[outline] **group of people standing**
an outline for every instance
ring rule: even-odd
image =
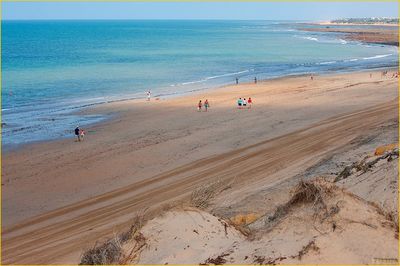
[[[246,101],[246,98],[239,98],[237,102],[238,108],[241,109],[242,107],[251,108],[253,102],[252,101],[251,97],[249,97]]]
[[[207,113],[209,106],[210,108],[210,105],[208,101],[208,100],[207,98],[204,102],[204,104],[203,104],[202,100],[199,100],[198,107],[198,111],[201,112],[204,105],[204,108],[204,109]]]
[[[238,99],[237,104],[239,109],[246,108],[251,108],[253,102],[250,96],[248,99],[244,98],[240,98]],[[208,99],[206,99],[203,104],[202,100],[199,100],[197,107],[198,112],[201,112],[203,109],[204,106],[204,110],[207,112],[210,107],[210,105]]]

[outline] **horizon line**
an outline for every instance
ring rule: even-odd
[[[14,18],[8,19],[1,19],[1,21],[58,21],[63,21],[68,20],[72,21],[87,20],[87,21],[94,20],[129,20],[133,21],[148,20],[189,20],[193,21],[200,20],[206,20],[213,21],[211,20],[232,21],[297,21],[320,22],[324,22],[333,20],[344,19],[344,18],[326,19],[312,20],[314,19],[250,19],[230,18],[232,19],[226,18],[170,18],[18,18],[14,19]],[[383,17],[381,18],[394,19],[399,19],[394,17]],[[345,18],[346,19],[354,19],[352,18]]]
[[[397,17],[350,17],[348,18],[341,18],[319,19],[265,19],[257,18],[259,19],[243,18],[10,18],[4,19],[0,17],[1,21],[55,21],[76,20],[74,21],[85,20],[89,21],[92,20],[134,20],[138,21],[143,20],[190,20],[194,21],[199,20],[206,20],[213,21],[211,20],[232,21],[296,21],[319,22],[323,22],[335,20],[346,19],[356,19],[375,18],[396,19],[400,19]]]

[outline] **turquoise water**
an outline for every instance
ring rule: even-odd
[[[145,97],[145,91],[151,88],[153,96],[173,95],[233,83],[236,77],[242,82],[257,78],[262,79],[294,74],[332,72],[384,67],[397,65],[397,48],[392,46],[368,45],[343,40],[341,35],[329,33],[302,32],[297,30],[298,26],[292,22],[278,21],[146,21],[2,21],[2,118],[3,122],[2,139],[4,147],[35,141],[73,136],[72,131],[77,124],[82,126],[102,120],[103,116],[79,116],[74,113],[84,107],[111,101]]]

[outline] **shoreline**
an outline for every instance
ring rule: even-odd
[[[145,96],[141,97],[132,97],[106,101],[102,102],[88,104],[82,107],[76,107],[73,109],[79,109],[70,113],[72,115],[96,115],[102,117],[98,122],[89,123],[85,128],[89,130],[88,133],[90,133],[91,128],[98,126],[104,123],[108,123],[117,118],[115,113],[97,112],[95,111],[103,106],[116,104],[126,102],[142,102],[146,100]],[[386,67],[381,67],[369,69],[368,68],[362,69],[347,69],[343,70],[314,72],[282,75],[258,80],[259,83],[284,79],[289,78],[304,77],[312,75],[317,76],[324,76],[356,73],[363,72],[367,72],[385,70],[393,71],[397,69],[395,66],[384,66]],[[71,128],[71,136],[66,135],[62,137],[47,139],[32,141],[14,144],[7,144],[2,146],[3,154],[24,149],[33,145],[38,145],[48,143],[55,143],[69,139],[74,138]],[[226,88],[237,84],[226,84],[224,85],[217,85],[214,87],[204,88],[187,91],[168,94],[157,94],[152,97],[152,102],[157,98],[161,101],[193,95],[197,93],[205,92],[205,93]],[[249,85],[254,83],[252,82],[243,82],[238,85]]]

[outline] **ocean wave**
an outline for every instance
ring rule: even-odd
[[[334,39],[323,37],[322,39],[316,38],[318,37],[306,36],[294,35],[294,37],[304,39],[321,43],[339,43],[344,45],[349,43],[345,40],[341,39]]]
[[[271,30],[271,32],[293,32],[297,30],[294,29],[275,29]]]
[[[235,75],[249,72],[251,70],[246,70],[237,72],[229,73],[228,73],[220,75],[208,77],[205,78],[205,80],[215,79],[220,77],[231,76]]]
[[[191,84],[200,83],[205,81],[205,79],[201,79],[203,80],[192,81],[188,82],[180,83],[180,85],[187,85]]]
[[[358,59],[348,59],[344,60],[344,62],[352,62],[360,60]]]
[[[313,41],[320,42],[318,38],[307,36],[299,36],[299,38],[300,38]]]
[[[353,59],[348,59],[336,61],[324,61],[326,62],[315,63],[318,65],[327,65],[342,62],[354,62],[359,60],[361,59],[356,58],[351,58]],[[387,57],[392,55],[394,54],[384,54],[382,55],[378,55],[370,57],[366,57],[362,58],[362,60],[371,60],[381,58]]]
[[[361,59],[365,60],[369,60],[381,58],[387,57],[392,55],[394,54],[384,54],[382,55],[378,55],[370,57],[365,57]]]
[[[337,61],[328,61],[319,63],[317,64],[321,65],[325,65],[337,63]]]
[[[200,80],[185,82],[179,84],[181,85],[186,85],[200,83],[205,82],[212,79],[215,79],[228,76],[232,76],[245,73],[252,71],[254,71],[254,69],[249,69],[251,70],[247,70],[236,72],[228,73],[220,75],[212,76],[204,78]]]

